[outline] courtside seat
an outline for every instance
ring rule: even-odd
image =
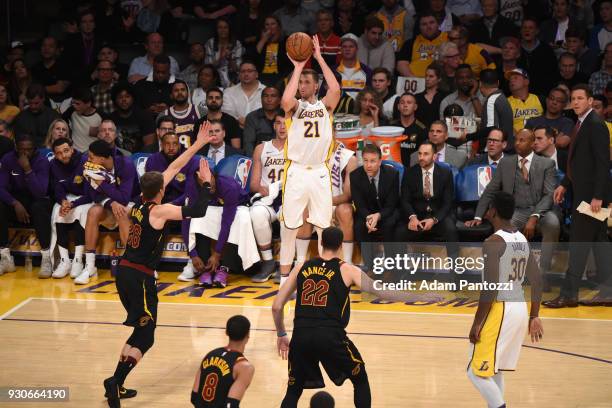
[[[474,242],[478,242],[482,241],[493,232],[492,227],[486,220],[481,225],[473,227],[466,227],[463,222],[474,219],[476,207],[484,189],[492,176],[493,170],[490,166],[486,165],[475,164],[465,167],[456,174],[455,181],[455,196],[457,204],[456,214],[457,224],[457,229],[461,241]]]
[[[251,190],[249,185],[252,165],[252,159],[246,156],[240,155],[233,155],[223,158],[214,168],[215,173],[231,177],[238,181],[244,190],[248,192]]]

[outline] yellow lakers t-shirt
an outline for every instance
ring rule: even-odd
[[[279,43],[271,43],[266,46],[265,54],[264,65],[262,72],[264,74],[278,74],[278,57]]]
[[[470,65],[473,72],[476,76],[479,76],[480,72],[485,69],[495,69],[496,66],[489,54],[483,49],[479,46],[474,44],[468,44],[468,47],[466,57],[463,63]]]
[[[527,120],[531,118],[543,115],[544,110],[538,97],[534,94],[530,94],[524,102],[522,100],[513,96],[508,97],[508,101],[512,109],[513,115],[513,129],[515,133],[523,129]]]
[[[414,76],[419,77],[424,77],[428,66],[433,62],[436,55],[441,44],[448,41],[448,37],[446,32],[442,32],[439,36],[432,40],[427,39],[421,35],[417,36],[412,45],[412,50],[410,58],[410,69]]]

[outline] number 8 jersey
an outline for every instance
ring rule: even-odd
[[[215,408],[222,408],[227,406],[226,402],[229,391],[234,382],[233,371],[235,364],[246,359],[241,352],[222,347],[213,350],[206,355],[202,361],[200,368],[200,375],[197,394],[201,398],[198,407]]]
[[[506,246],[505,250],[499,260],[499,283],[508,283],[512,282],[512,290],[502,290],[498,291],[497,298],[498,301],[507,301],[524,302],[523,284],[530,252],[528,241],[520,231],[510,232],[503,230],[498,230],[495,234],[502,238],[505,242]]]
[[[290,160],[303,165],[311,165],[324,164],[330,155],[333,139],[332,121],[328,111],[323,102],[319,99],[316,103],[312,104],[304,100],[299,100],[297,108],[288,125],[288,135],[286,148],[287,158]]]

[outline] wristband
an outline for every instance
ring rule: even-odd
[[[287,336],[287,332],[283,331],[284,332],[277,332],[277,337],[280,338],[285,337]]]

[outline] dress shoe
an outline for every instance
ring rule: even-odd
[[[543,303],[541,304],[549,308],[556,308],[573,307],[577,307],[578,303],[576,299],[569,298],[564,296],[560,296],[556,298],[551,300],[541,302]]]
[[[587,300],[582,300],[578,302],[580,305],[587,306],[603,306],[612,307],[612,296],[607,296],[603,295],[599,293],[592,298]]]

